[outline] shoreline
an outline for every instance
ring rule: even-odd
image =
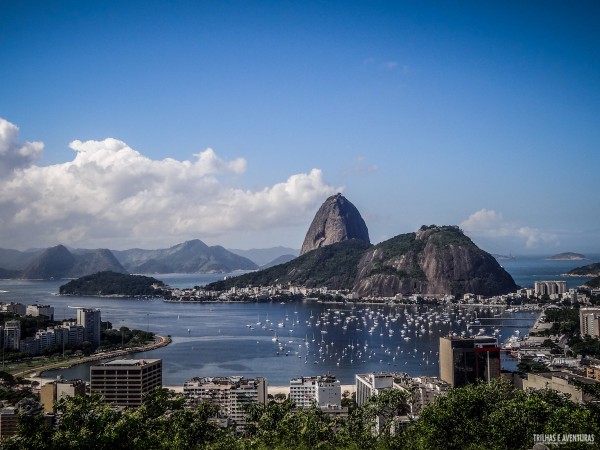
[[[149,351],[169,345],[172,341],[170,336],[163,336],[155,335],[155,341],[150,344],[140,347],[136,347],[129,349],[121,349],[108,352],[95,354],[85,357],[81,357],[77,359],[73,358],[58,362],[54,362],[36,367],[25,368],[25,369],[20,368],[7,371],[16,377],[47,379],[46,377],[43,377],[44,372],[51,370],[69,368],[80,364],[107,359],[115,358],[122,356]]]

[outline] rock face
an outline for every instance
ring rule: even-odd
[[[367,227],[359,212],[355,206],[339,193],[328,198],[321,206],[317,212],[310,226],[303,243],[300,253],[301,256],[315,249],[340,242],[352,239],[357,239],[365,242],[369,244],[370,240]]]
[[[512,278],[498,263],[493,256],[477,247],[457,226],[423,226],[419,231],[398,236],[373,247],[364,254],[359,264],[357,278],[352,290],[360,295],[391,296],[397,293],[406,294],[448,294],[459,295],[470,293],[489,296],[516,291],[517,287]]]

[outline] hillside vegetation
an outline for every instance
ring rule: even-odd
[[[91,275],[85,276],[69,282],[59,287],[59,294],[64,295],[93,296],[153,296],[162,294],[162,290],[153,288],[152,285],[164,286],[164,283],[154,278],[140,275],[129,275],[109,271],[105,271]]]

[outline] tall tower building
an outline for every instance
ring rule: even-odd
[[[588,335],[592,337],[600,337],[600,308],[580,308],[580,334],[583,336]]]
[[[100,344],[101,328],[101,313],[99,309],[77,308],[77,325],[80,325],[84,327],[84,341],[89,341],[92,345],[97,346]]]
[[[440,366],[440,378],[453,387],[461,387],[479,381],[489,382],[500,377],[501,370],[500,353],[496,338],[487,336],[465,337],[457,337],[449,336],[440,338],[439,362]]]
[[[19,350],[20,346],[21,334],[21,323],[17,320],[12,320],[10,321],[6,321],[4,326],[3,343],[3,347],[8,349]]]

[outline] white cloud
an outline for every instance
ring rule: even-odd
[[[108,138],[102,141],[73,141],[70,146],[76,153],[72,161],[43,167],[32,165],[12,165],[10,176],[0,178],[0,246],[16,248],[64,243],[68,245],[118,247],[171,244],[190,238],[217,238],[236,232],[294,226],[308,221],[320,203],[340,189],[325,183],[321,170],[292,175],[282,182],[256,191],[244,190],[231,185],[246,171],[246,159],[222,160],[211,148],[195,155],[193,160],[179,161],[171,158],[152,160],[117,139]],[[14,132],[8,135],[11,148],[18,148]],[[39,143],[27,143],[20,147],[39,148],[36,157],[43,146]],[[236,175],[233,180],[223,180],[229,175]],[[7,140],[1,135],[0,148]],[[0,157],[4,164],[5,156],[3,152]]]
[[[16,169],[28,166],[39,158],[43,150],[43,144],[40,142],[26,142],[23,144],[18,143],[19,131],[17,126],[0,117],[0,175],[4,176]]]
[[[493,210],[482,209],[472,214],[460,224],[461,228],[467,233],[474,236],[493,238],[516,238],[524,242],[526,248],[530,249],[539,247],[541,245],[558,245],[558,238],[554,233],[545,232],[533,227],[523,226],[504,220],[502,214]]]

